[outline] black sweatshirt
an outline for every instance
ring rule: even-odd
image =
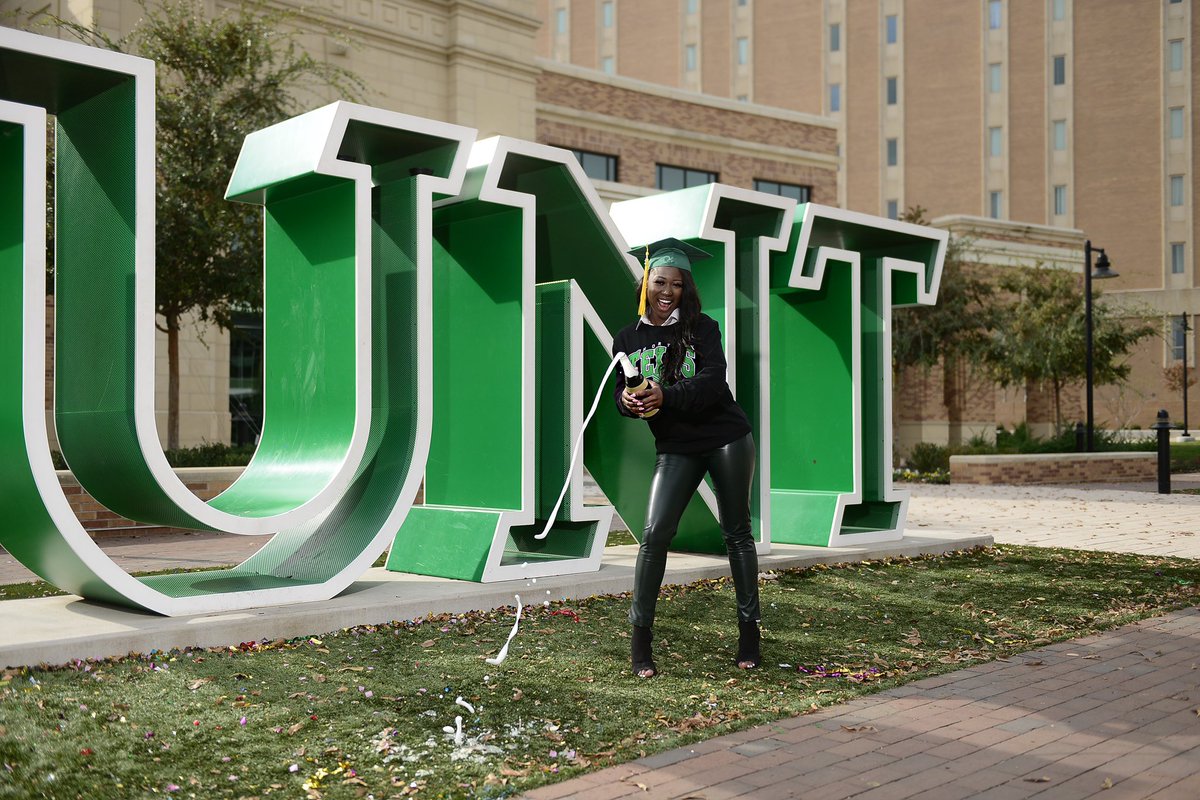
[[[655,438],[657,452],[690,454],[710,451],[740,439],[752,430],[745,413],[736,403],[726,381],[727,363],[722,350],[719,326],[711,317],[701,314],[695,328],[693,342],[685,354],[680,380],[671,385],[662,385],[663,401],[661,410],[647,421]],[[659,368],[664,359],[671,326],[653,326],[639,320],[623,329],[614,337],[613,352],[624,351],[644,376],[661,384]],[[620,396],[625,386],[623,373],[618,369],[614,398],[621,415],[637,418],[621,404]]]

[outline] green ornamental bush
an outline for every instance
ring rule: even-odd
[[[915,444],[906,462],[909,468],[919,473],[930,473],[942,470],[949,470],[950,451],[947,447],[925,442]]]

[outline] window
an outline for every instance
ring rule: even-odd
[[[669,191],[703,185],[716,182],[718,178],[718,173],[688,168],[658,164],[656,168],[656,184],[659,189]]]
[[[737,5],[741,7],[744,7],[748,5],[749,0],[738,0]]]
[[[1170,317],[1171,323],[1171,335],[1170,339],[1171,351],[1171,358],[1175,361],[1182,361],[1184,358],[1186,333],[1184,326],[1186,319],[1181,315],[1173,315]]]
[[[612,28],[614,24],[614,2],[611,0],[607,0],[601,5],[602,13],[602,26],[605,28]]]
[[[1170,71],[1179,71],[1183,69],[1183,41],[1178,39],[1169,41],[1168,58],[1169,56],[1169,67]]]
[[[998,191],[991,191],[989,194],[989,216],[994,219],[1000,219],[1002,215],[1002,192]]]
[[[1183,175],[1172,175],[1169,182],[1170,192],[1170,205],[1173,207],[1179,207],[1184,205],[1184,179]]]
[[[1002,25],[1002,5],[1001,0],[989,0],[988,4],[989,28],[993,30],[1001,29]]]
[[[1169,109],[1169,137],[1172,139],[1180,139],[1184,138],[1184,109],[1181,107],[1173,107]]]
[[[829,26],[829,48],[830,52],[840,52],[840,24],[835,23]]]
[[[697,70],[698,55],[697,57],[697,46],[694,44],[688,44],[685,48],[685,70],[689,72]]]
[[[1182,0],[1169,0],[1170,4],[1178,4],[1182,2]]]
[[[1053,198],[1054,214],[1057,216],[1065,215],[1067,212],[1067,187],[1064,185],[1057,185],[1053,187]]]
[[[894,200],[888,200],[886,207],[886,215],[888,219],[897,220],[899,217],[899,208],[898,201]]]
[[[1067,124],[1065,120],[1055,120],[1052,124],[1052,146],[1054,151],[1062,151],[1067,149]]]
[[[840,84],[836,83],[830,85],[829,89],[830,111],[833,112],[839,112],[841,107],[840,94]]]
[[[885,40],[887,44],[893,44],[897,43],[898,37],[898,19],[897,15],[887,15],[885,18]]]
[[[898,139],[894,138],[890,138],[886,140],[886,162],[887,166],[898,166]]]
[[[590,178],[598,180],[617,181],[617,156],[572,149],[572,152],[580,163],[586,175]]]
[[[745,94],[739,94],[736,98],[738,102],[749,102],[749,97]]]
[[[556,10],[555,15],[555,25],[556,33],[561,34],[567,33],[568,25],[567,9],[561,8]]]
[[[1174,242],[1170,244],[1170,265],[1172,274],[1182,274],[1185,269],[1185,264],[1184,260],[1185,252],[1185,245],[1181,242]]]
[[[238,445],[255,444],[261,432],[264,418],[263,395],[263,317],[261,312],[235,312],[232,316],[233,327],[230,331],[229,392],[229,410],[231,414],[231,432],[233,442]]]
[[[603,72],[610,75],[615,74],[615,62],[613,56],[607,56],[602,58],[601,63],[601,68]]]
[[[898,78],[894,77],[888,77],[886,80],[886,101],[887,105],[895,105],[898,101]]]
[[[754,179],[754,190],[762,192],[791,198],[801,203],[809,202],[811,194],[811,187],[806,185],[798,185],[759,179]]]
[[[994,63],[988,65],[988,91],[991,93],[998,93],[1002,91],[1002,81],[1003,75],[1002,68],[1002,64],[998,63]]]
[[[749,63],[749,41],[748,37],[737,37],[737,63],[740,65],[745,65]]]
[[[988,155],[992,157],[998,157],[1002,155],[1002,127],[990,127],[988,130]]]
[[[1065,19],[1066,4],[1066,0],[1053,0],[1052,5],[1052,19],[1058,21]]]
[[[687,0],[686,14],[692,15],[697,14],[699,9],[699,0]]]
[[[1065,85],[1066,81],[1066,69],[1065,56],[1060,55],[1053,57],[1052,67],[1053,75],[1053,85]]]

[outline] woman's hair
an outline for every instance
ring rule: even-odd
[[[680,380],[685,350],[695,342],[693,335],[701,314],[701,300],[691,271],[679,269],[683,284],[679,307],[679,318],[676,324],[666,326],[663,332],[667,347],[666,353],[660,368],[660,377],[664,385],[670,385]],[[635,299],[640,302],[642,288],[642,281],[638,281]]]

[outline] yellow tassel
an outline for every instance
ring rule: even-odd
[[[638,313],[639,318],[645,315],[648,295],[649,249],[647,245],[644,260],[644,269]]]

